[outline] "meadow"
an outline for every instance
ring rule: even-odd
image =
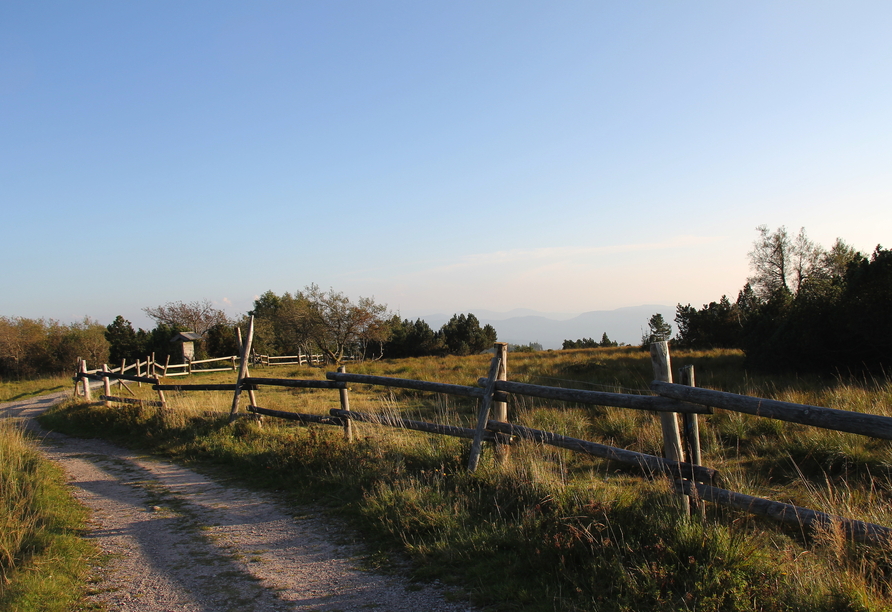
[[[354,422],[355,442],[346,443],[339,427],[297,424],[277,419],[228,421],[231,392],[167,393],[168,409],[65,402],[41,418],[43,426],[82,436],[99,436],[201,467],[254,486],[281,491],[295,503],[319,503],[361,531],[383,564],[390,555],[408,555],[415,579],[439,579],[455,588],[455,594],[494,610],[878,610],[892,609],[892,549],[850,543],[839,530],[790,528],[741,512],[707,505],[706,517],[685,517],[669,483],[603,460],[533,443],[514,443],[507,461],[498,461],[488,447],[476,473],[466,473],[469,441]],[[721,470],[728,489],[892,527],[892,455],[888,442],[718,410],[700,420],[704,465]],[[756,376],[744,370],[741,352],[725,351],[673,352],[673,367],[694,364],[698,386],[802,403],[892,416],[892,383],[884,379]],[[652,375],[649,353],[626,347],[508,354],[508,380],[547,385],[646,394]],[[515,396],[509,400],[509,421],[652,454],[662,454],[659,418],[649,412],[579,405]],[[473,427],[476,400],[354,384],[350,392],[351,410]],[[471,385],[488,371],[489,355],[391,360],[350,364],[349,372]],[[321,414],[340,406],[336,391],[259,388],[256,403],[263,408]],[[254,376],[323,379],[326,368],[280,366],[251,370]],[[233,382],[232,372],[192,376],[187,382]],[[155,400],[149,385],[129,384],[135,394]]]

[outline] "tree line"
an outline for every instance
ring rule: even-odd
[[[604,332],[600,341],[597,341],[592,338],[583,338],[575,340],[565,339],[562,344],[562,350],[588,348],[611,347],[616,347],[620,346],[620,343],[610,340],[606,332]]]
[[[675,319],[679,329],[673,344],[687,348],[739,348],[745,350],[747,366],[764,370],[788,370],[826,372],[881,372],[890,362],[888,347],[892,341],[892,321],[888,306],[892,301],[892,252],[878,245],[870,255],[860,253],[839,238],[829,250],[809,240],[803,228],[794,236],[783,227],[773,231],[763,225],[757,228],[758,236],[749,255],[752,274],[733,302],[726,296],[701,308],[678,304]]]
[[[316,349],[334,363],[339,363],[347,353],[362,358],[395,358],[437,355],[466,355],[478,353],[492,346],[497,339],[496,330],[489,324],[482,326],[474,314],[456,314],[436,332],[422,318],[411,321],[389,312],[386,306],[368,298],[360,298],[354,303],[344,294],[333,290],[323,291],[315,285],[310,285],[302,291],[280,295],[268,290],[257,299],[248,315],[255,318],[255,349],[263,354],[291,354],[297,351],[309,353]]]
[[[233,320],[209,301],[174,302],[142,309],[157,325],[151,330],[135,329],[130,321],[119,315],[106,327],[89,318],[67,326],[54,320],[0,317],[0,377],[22,378],[74,370],[78,358],[85,358],[89,364],[132,362],[153,354],[157,360],[178,363],[182,355],[170,339],[178,332],[191,331],[202,336],[196,346],[195,359],[238,354],[238,332],[247,333],[248,318],[253,316],[255,324],[253,347],[256,353],[275,355],[303,354],[322,354],[329,363],[339,363],[349,355],[364,359],[473,354],[489,349],[498,338],[492,325],[482,325],[473,314],[456,314],[436,332],[422,319],[411,321],[389,312],[386,305],[364,297],[353,300],[341,292],[311,284],[298,292],[279,295],[269,290],[255,300],[252,309],[244,316]]]
[[[73,371],[79,356],[97,364],[108,360],[109,344],[105,336],[105,327],[90,318],[72,324],[63,324],[55,320],[0,316],[0,376],[9,379],[29,378],[48,373],[56,373],[66,370]]]

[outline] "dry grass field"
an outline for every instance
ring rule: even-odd
[[[68,402],[43,418],[43,425],[79,435],[101,436],[190,463],[212,465],[255,486],[289,491],[296,501],[320,501],[348,520],[382,551],[398,551],[411,556],[416,578],[437,578],[466,589],[479,604],[501,610],[880,610],[892,608],[892,549],[849,543],[838,528],[815,531],[785,526],[741,512],[709,506],[705,519],[684,517],[669,483],[603,460],[533,443],[514,444],[508,461],[498,462],[487,447],[478,472],[466,473],[469,441],[355,422],[355,442],[347,445],[339,428],[265,418],[261,424],[247,419],[228,425],[229,392],[167,392],[168,410],[130,406],[114,407]],[[729,489],[892,527],[892,453],[888,442],[718,410],[700,420],[704,464],[721,470]],[[814,405],[892,415],[892,383],[878,379],[775,377],[745,372],[739,351],[674,352],[672,366],[695,365],[698,386]],[[508,380],[556,386],[645,394],[652,376],[649,353],[627,348],[509,353]],[[649,412],[571,404],[517,396],[509,400],[509,421],[652,454],[662,454],[659,419]],[[475,399],[351,384],[351,410],[473,427],[476,416]],[[350,372],[471,385],[488,371],[489,355],[466,357],[420,358],[350,364]],[[337,391],[261,387],[256,393],[259,407],[321,415],[339,406]],[[251,371],[254,376],[324,379],[326,368],[276,366]],[[165,382],[233,382],[233,372],[173,379]],[[130,384],[136,394],[153,399],[151,388]]]

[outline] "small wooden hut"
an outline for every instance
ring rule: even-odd
[[[182,347],[182,355],[183,363],[189,363],[194,359],[195,353],[194,343],[201,340],[201,335],[190,331],[185,332],[179,332],[171,338],[171,343],[180,343]]]

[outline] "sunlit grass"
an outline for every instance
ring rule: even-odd
[[[64,391],[70,391],[73,387],[73,382],[70,376],[61,376],[39,378],[31,380],[0,380],[0,402],[5,402],[21,400],[49,393]]]
[[[793,529],[740,512],[711,507],[705,522],[685,519],[668,485],[609,462],[536,443],[514,444],[507,461],[499,462],[488,448],[477,474],[466,473],[468,441],[356,422],[355,443],[345,444],[340,428],[264,419],[262,424],[244,419],[228,426],[231,393],[168,393],[168,409],[65,405],[43,423],[75,432],[95,432],[186,460],[215,462],[253,484],[288,490],[301,498],[328,502],[384,546],[398,546],[414,557],[417,576],[436,577],[466,586],[479,602],[501,609],[548,610],[881,610],[890,608],[891,551],[847,543],[839,531]],[[730,489],[888,526],[892,525],[892,458],[888,442],[724,411],[700,417],[704,464],[720,469]],[[887,380],[754,376],[743,370],[743,355],[739,351],[673,352],[673,366],[695,365],[698,386],[848,410],[892,414],[892,387]],[[634,348],[509,353],[509,380],[619,392],[649,393],[650,355]],[[661,455],[661,431],[656,414],[515,396],[509,400],[509,420],[540,429]],[[351,410],[468,426],[475,422],[475,400],[351,383]],[[347,365],[350,372],[471,385],[488,370],[489,355],[366,362]],[[260,387],[256,404],[279,410],[322,414],[339,405],[337,392]],[[323,379],[325,368],[254,368],[254,376]],[[179,382],[232,382],[232,372],[175,379]],[[146,385],[137,393],[154,398]]]
[[[60,470],[41,457],[13,421],[0,421],[0,609],[21,612],[63,611],[73,609],[83,596],[90,558],[97,556],[96,548],[79,536],[86,522],[86,510],[72,499],[64,484],[64,478]]]

